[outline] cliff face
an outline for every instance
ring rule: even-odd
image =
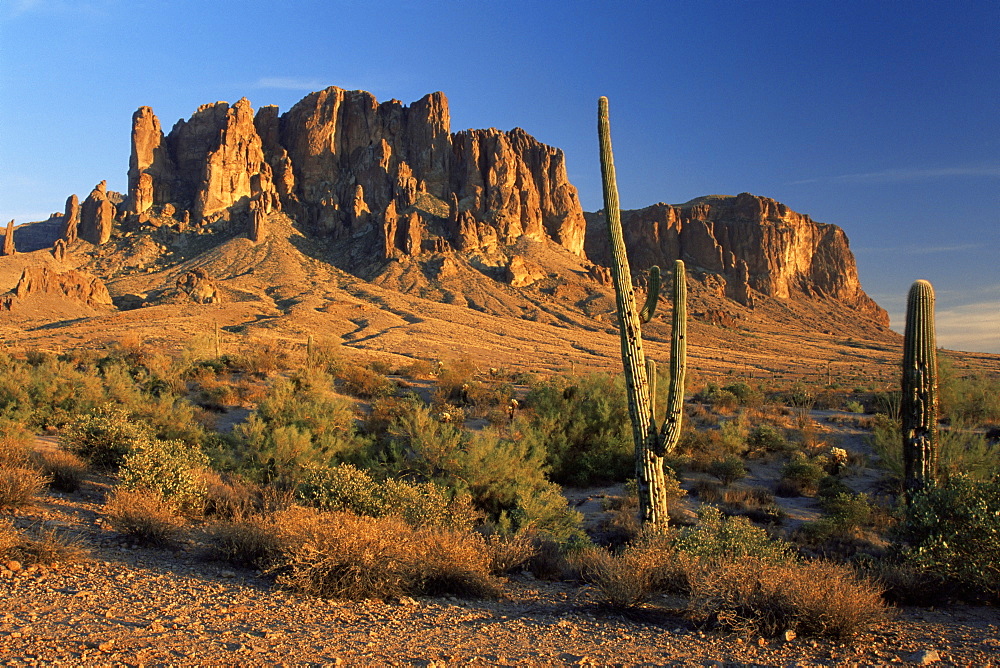
[[[755,293],[782,298],[801,296],[832,298],[846,303],[877,322],[888,325],[888,314],[864,293],[858,280],[856,265],[843,230],[834,225],[818,223],[772,199],[743,193],[734,197],[708,196],[675,206],[660,203],[643,209],[622,212],[623,229],[633,271],[642,271],[653,265],[667,266],[677,259],[684,259],[692,270],[715,274],[724,277],[726,296],[752,307]],[[588,214],[587,254],[595,263],[608,264],[609,256],[604,217],[600,214]]]
[[[522,131],[472,130],[451,134],[447,98],[441,93],[430,94],[407,107],[395,100],[379,103],[370,93],[332,88],[309,94],[281,116],[276,107],[264,107],[254,114],[248,101],[204,105],[187,121],[179,121],[165,137],[151,108],[141,107],[133,116],[128,208],[135,215],[166,203],[190,212],[195,223],[251,210],[252,237],[261,237],[263,214],[282,209],[318,233],[371,248],[384,258],[430,250],[486,248],[522,238],[551,239],[581,256],[586,225],[575,188],[567,181],[563,152],[540,143]]]

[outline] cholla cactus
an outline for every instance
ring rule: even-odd
[[[612,257],[611,270],[616,295],[623,364],[636,452],[636,476],[639,500],[639,513],[641,522],[657,527],[667,526],[668,517],[666,488],[662,458],[676,446],[680,435],[686,363],[686,287],[684,263],[677,259],[674,269],[673,293],[674,301],[670,383],[667,409],[662,428],[658,429],[653,407],[656,372],[655,362],[644,358],[640,322],[651,318],[658,297],[659,269],[650,272],[650,291],[641,314],[637,307],[623,236],[610,133],[607,98],[601,97],[599,101],[598,123],[605,208]]]

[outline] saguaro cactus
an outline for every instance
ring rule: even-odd
[[[919,279],[911,287],[908,295],[903,354],[901,413],[902,424],[904,475],[904,491],[908,501],[913,494],[935,480],[937,463],[937,406],[938,400],[934,313],[934,293],[931,283]]]
[[[656,373],[655,363],[644,356],[640,322],[652,317],[659,291],[659,269],[650,271],[649,294],[641,315],[637,309],[634,290],[624,243],[610,134],[607,97],[599,100],[598,125],[605,210],[612,256],[611,271],[616,294],[622,355],[630,415],[636,449],[636,475],[639,498],[639,513],[641,522],[656,527],[666,526],[668,519],[663,463],[663,457],[675,447],[680,435],[686,364],[686,285],[684,262],[675,261],[673,287],[674,301],[671,368],[667,410],[661,429],[657,427],[653,404]]]

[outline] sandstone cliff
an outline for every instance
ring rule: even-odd
[[[726,296],[752,307],[755,293],[781,298],[804,296],[832,298],[844,302],[877,322],[888,325],[888,315],[861,290],[854,258],[843,230],[835,225],[818,223],[772,199],[743,193],[737,196],[707,196],[679,205],[658,204],[642,209],[622,212],[622,225],[633,271],[642,271],[653,265],[668,266],[676,259],[684,259],[690,270],[716,275],[724,279]],[[588,214],[587,254],[593,261],[607,265],[610,259],[603,213]]]
[[[267,213],[282,209],[317,233],[361,247],[383,259],[403,255],[419,255],[422,251],[487,249],[522,238],[550,239],[581,256],[586,225],[575,189],[567,179],[563,152],[537,142],[524,131],[470,130],[452,134],[447,100],[442,93],[430,94],[407,107],[396,100],[379,103],[370,93],[329,88],[308,95],[281,116],[276,107],[264,107],[254,114],[245,98],[231,107],[225,101],[203,106],[187,121],[179,121],[165,137],[151,108],[142,107],[134,114],[127,211],[136,215],[167,204],[189,211],[196,222],[243,215],[251,238],[259,240]]]

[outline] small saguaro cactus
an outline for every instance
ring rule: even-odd
[[[938,399],[934,312],[934,293],[931,283],[920,279],[911,286],[908,297],[904,336],[901,409],[904,471],[904,493],[909,502],[913,494],[934,481],[936,477],[937,459],[937,409]]]
[[[679,439],[683,412],[684,382],[686,366],[686,284],[684,262],[677,260],[674,267],[671,366],[667,408],[662,427],[658,427],[654,412],[656,364],[644,356],[640,324],[651,319],[659,294],[659,268],[650,269],[649,289],[645,305],[641,312],[637,309],[634,290],[624,243],[610,134],[607,97],[599,99],[598,124],[605,211],[609,234],[612,259],[611,270],[616,296],[622,355],[629,409],[636,451],[636,473],[639,501],[639,519],[643,524],[664,528],[669,520],[662,458],[675,447]]]

